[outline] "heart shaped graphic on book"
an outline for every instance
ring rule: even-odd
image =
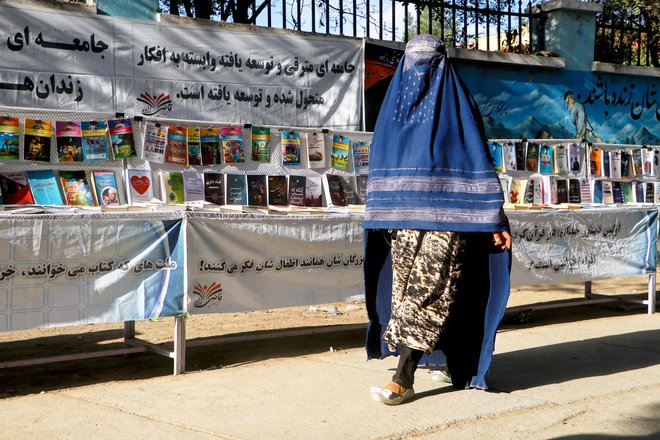
[[[144,195],[150,187],[150,179],[145,176],[137,177],[139,176],[132,176],[130,180],[130,184],[135,191],[141,195]]]

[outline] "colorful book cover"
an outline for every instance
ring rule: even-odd
[[[163,201],[168,204],[181,204],[185,202],[184,193],[183,173],[179,171],[163,171],[161,174],[161,188]]]
[[[188,161],[188,165],[202,165],[202,158],[201,135],[201,131],[199,127],[195,128],[187,128]]]
[[[524,171],[526,168],[526,142],[519,141],[515,142],[516,163],[518,171]]]
[[[20,123],[18,118],[9,117],[5,116],[0,118],[0,160],[15,160],[19,159],[20,129]]]
[[[242,174],[226,174],[226,199],[227,205],[247,205],[247,184],[246,175]]]
[[[326,206],[330,207],[341,206],[347,206],[346,196],[344,190],[343,180],[341,176],[334,174],[323,174],[322,178],[323,180],[323,189],[326,202]]]
[[[524,199],[525,191],[527,184],[527,179],[523,179],[513,178],[510,183],[508,197],[509,203],[518,204],[525,203]]]
[[[584,204],[592,203],[593,198],[592,196],[592,192],[591,179],[583,177],[579,178],[581,191],[581,203]]]
[[[151,170],[147,169],[126,169],[126,180],[128,203],[132,204],[136,202],[151,202],[154,197],[153,183]]]
[[[354,176],[348,175],[343,175],[339,177],[341,177],[342,182],[342,188],[345,196],[346,204],[353,205],[357,204],[356,185]]]
[[[151,162],[162,164],[165,162],[165,151],[167,143],[167,133],[168,129],[167,126],[158,124],[153,122],[147,122],[145,126],[145,134],[143,146],[142,159]]]
[[[218,173],[203,173],[204,181],[204,192],[206,201],[218,205],[225,205],[225,184],[224,182],[225,178],[224,174]]]
[[[488,146],[491,157],[491,161],[494,169],[498,172],[503,172],[503,159],[502,144],[496,141],[488,142]]]
[[[621,176],[624,180],[630,177],[632,168],[631,163],[631,156],[630,152],[626,151],[622,151],[621,154]]]
[[[221,130],[221,136],[225,163],[240,163],[245,162],[244,146],[242,136],[242,127],[238,126],[232,127],[223,127]]]
[[[94,206],[94,198],[85,171],[81,170],[72,171],[68,170],[62,170],[58,172],[63,194],[67,204],[71,206]]]
[[[621,186],[623,197],[623,203],[625,203],[630,204],[635,202],[635,199],[633,191],[633,186],[632,182],[628,181],[623,181],[625,182],[621,182]]]
[[[288,198],[287,175],[272,175],[268,177],[268,205],[288,205]]]
[[[187,129],[184,127],[178,127],[172,125],[168,127],[167,138],[167,142],[165,152],[165,162],[168,163],[178,165],[188,165]]]
[[[26,119],[25,124],[24,149],[24,160],[45,161],[50,161],[51,138],[53,130],[52,123],[49,121],[29,119]]]
[[[347,137],[335,134],[332,141],[331,167],[338,170],[347,171],[348,167],[348,157],[349,151],[350,141]]]
[[[297,165],[301,165],[301,148],[300,133],[296,131],[282,131],[281,134],[282,158],[282,163],[284,166]]]
[[[91,161],[108,160],[110,157],[110,142],[108,132],[107,121],[83,121],[81,124],[83,151],[84,161]]]
[[[612,181],[611,183],[612,187],[613,199],[613,203],[618,204],[623,204],[624,202],[623,193],[622,189],[621,182],[616,181]]]
[[[205,200],[205,187],[203,173],[192,171],[182,171],[183,187],[184,202],[201,201]]]
[[[306,176],[305,183],[305,207],[322,207],[322,195],[323,191],[322,186],[322,180],[321,176]]]
[[[309,168],[327,168],[325,141],[325,133],[316,131],[315,132],[307,133],[307,153],[309,164]]]
[[[538,144],[530,142],[527,146],[526,161],[526,170],[532,172],[538,172],[539,163],[539,148]]]
[[[558,174],[562,175],[566,175],[569,171],[567,146],[562,144],[558,144],[555,148],[556,170]]]
[[[614,202],[614,196],[612,182],[608,180],[603,180],[601,181],[602,189],[602,195],[603,199],[602,203],[607,204],[613,204]],[[570,197],[570,193],[569,191],[569,195]]]
[[[549,145],[544,144],[540,146],[540,154],[539,152],[540,161],[539,172],[543,174],[552,174],[554,171],[553,155],[554,157],[553,147]]]
[[[365,141],[357,141],[352,143],[353,153],[353,159],[355,174],[367,174],[369,167],[369,155],[370,143]]]
[[[603,203],[602,182],[601,180],[591,180],[593,187],[593,193],[592,202],[595,203],[599,203],[597,204]]]
[[[582,167],[582,161],[581,148],[578,143],[571,143],[568,147],[568,156],[571,173],[577,174],[581,171]]]
[[[355,175],[356,183],[356,188],[357,204],[362,204],[362,205],[366,204],[367,188],[367,183],[368,179],[366,175]]]
[[[112,152],[114,159],[123,159],[137,156],[134,142],[132,120],[127,118],[123,119],[108,120],[108,127]]]
[[[602,177],[602,162],[603,150],[599,148],[591,148],[589,153],[590,171],[590,176],[595,177]]]
[[[642,166],[643,166],[642,170],[644,176],[654,176],[654,159],[655,157],[654,150],[650,148],[643,148],[641,154],[642,152]]]
[[[267,206],[268,202],[267,181],[267,175],[247,175],[247,186],[248,206]]]
[[[34,199],[31,193],[29,184],[26,173],[22,172],[12,172],[10,173],[4,173],[0,174],[0,188],[2,196],[2,203],[7,205],[12,204],[34,204]]]
[[[558,179],[556,184],[557,186],[557,203],[559,204],[564,203],[568,203],[568,179]]]
[[[610,151],[610,169],[611,169],[610,173],[612,179],[621,179],[622,177],[621,160],[622,156],[621,151]]]
[[[251,129],[251,138],[252,160],[263,163],[268,163],[270,160],[270,127],[263,127],[253,126]]]
[[[215,128],[200,128],[200,137],[202,156],[202,164],[205,165],[218,164],[222,163],[222,153],[220,145],[219,129]]]
[[[504,158],[504,163],[505,171],[510,172],[514,172],[514,173],[518,171],[516,155],[516,147],[514,142],[507,142],[502,145],[503,156]]]
[[[76,121],[56,121],[56,138],[58,153],[58,162],[75,162],[84,160],[83,145],[81,123]]]
[[[527,179],[523,199],[523,203],[530,204],[534,203],[534,180],[532,179]]]
[[[96,197],[97,204],[100,206],[108,206],[119,205],[120,203],[116,178],[115,173],[111,171],[93,171],[91,172],[93,186]]]
[[[305,206],[305,198],[306,176],[296,176],[292,175],[288,177],[288,193],[289,205],[301,207]]]
[[[576,178],[570,178],[568,185],[568,193],[569,203],[581,203],[581,195],[580,180]]]
[[[638,176],[643,175],[643,167],[642,150],[643,149],[640,148],[632,150],[632,160],[634,175]]]
[[[35,204],[44,205],[58,205],[56,206],[66,205],[60,189],[57,178],[53,170],[35,170],[26,172],[29,184],[34,200]]]

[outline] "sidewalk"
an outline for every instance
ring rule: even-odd
[[[191,368],[198,357],[214,354],[228,367],[186,373],[179,376],[163,375],[131,380],[102,382],[0,400],[0,439],[115,439],[146,438],[169,439],[396,439],[401,438],[442,439],[579,439],[660,438],[660,313],[649,315],[642,313],[619,315],[615,313],[600,317],[522,327],[507,327],[499,332],[489,381],[491,391],[455,390],[445,384],[432,381],[427,369],[418,370],[415,400],[397,407],[389,407],[370,400],[369,387],[386,383],[397,359],[365,362],[362,331],[316,337],[312,342],[301,337],[285,341],[264,341],[234,346],[204,346],[191,351],[189,362]],[[260,356],[256,347],[265,344],[279,352],[279,356]],[[307,344],[314,344],[325,349],[308,349]]]

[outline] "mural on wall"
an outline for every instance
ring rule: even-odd
[[[364,82],[365,92],[365,131],[373,131],[382,102],[404,51],[400,48],[366,42],[365,45],[365,78]]]
[[[533,73],[526,71],[485,70],[462,65],[458,71],[479,104],[488,138],[583,139],[596,143],[660,145],[660,97],[658,93],[659,84],[657,78],[570,71]]]

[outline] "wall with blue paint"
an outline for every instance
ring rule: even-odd
[[[98,14],[103,15],[117,16],[131,18],[140,19],[155,20],[158,9],[158,0],[97,0],[97,10]]]

